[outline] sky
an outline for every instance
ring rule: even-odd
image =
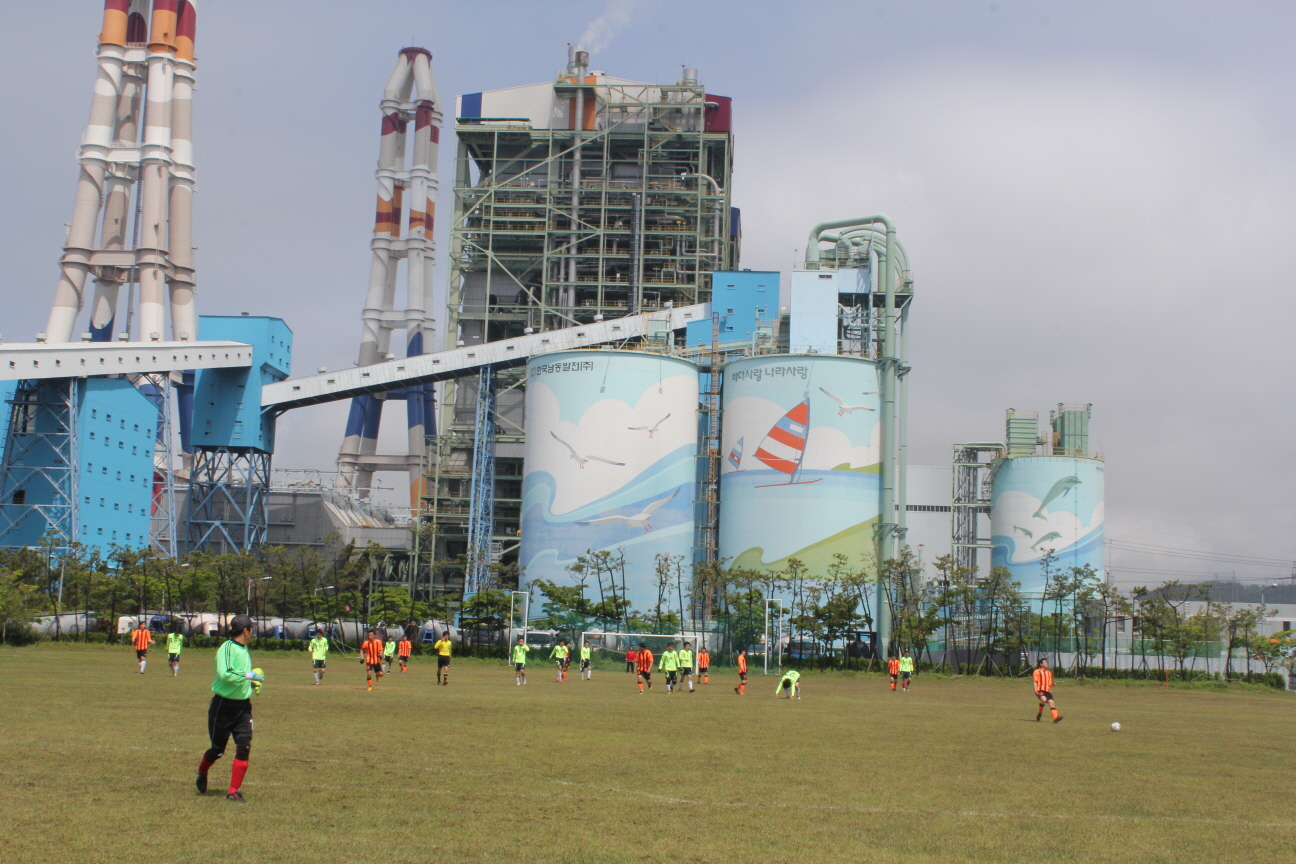
[[[1287,233],[1296,220],[1296,51],[1296,6],[1271,2],[712,2],[684,0],[511,2],[275,0],[203,0],[197,38],[195,238],[201,313],[277,315],[294,330],[296,374],[354,364],[368,268],[381,90],[401,46],[431,49],[448,127],[456,94],[549,80],[564,65],[569,41],[592,50],[592,67],[638,81],[673,82],[684,65],[697,67],[708,90],[735,99],[734,203],[743,209],[743,267],[788,271],[803,254],[809,227],[822,220],[879,212],[892,216],[911,257],[916,294],[912,316],[910,453],[913,464],[947,464],[954,442],[1002,440],[1005,408],[1046,413],[1058,404],[1093,404],[1092,442],[1105,455],[1112,580],[1127,585],[1231,573],[1255,580],[1296,574],[1296,503],[1290,436],[1296,421],[1291,381],[1296,344],[1288,334],[1296,309]],[[0,254],[6,260],[0,338],[25,342],[45,326],[76,179],[75,155],[89,107],[101,5],[97,0],[43,0],[6,9],[7,47],[0,59],[8,133],[0,138]],[[347,407],[342,403],[292,412],[281,419],[276,467],[332,468]],[[443,145],[439,170],[448,179],[454,150]],[[1155,546],[1174,554],[1138,554],[1130,546]],[[394,412],[384,437],[400,445]],[[436,244],[446,249],[446,220],[441,219]]]

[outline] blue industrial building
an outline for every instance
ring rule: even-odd
[[[712,311],[719,315],[720,343],[749,342],[755,337],[762,322],[774,322],[779,313],[780,272],[742,270],[738,271],[716,271],[712,273]],[[711,345],[713,324],[709,319],[688,323],[686,331],[686,344],[690,347],[702,347]]]

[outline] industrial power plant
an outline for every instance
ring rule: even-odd
[[[1008,411],[1002,442],[955,443],[951,468],[908,463],[909,338],[917,296],[911,263],[895,222],[881,213],[833,214],[804,229],[805,259],[789,273],[742,268],[742,215],[733,200],[734,126],[742,105],[708,90],[696,68],[665,84],[634,81],[592,67],[589,53],[573,46],[555,80],[440,99],[429,49],[404,47],[377,98],[377,199],[368,283],[351,291],[359,339],[356,367],[294,375],[292,322],[258,314],[204,315],[197,302],[192,210],[203,144],[194,137],[197,7],[191,0],[107,0],[67,240],[57,267],[48,325],[30,341],[1,343],[0,546],[152,547],[164,555],[256,551],[270,544],[321,545],[328,534],[384,552],[372,578],[426,601],[504,588],[527,594],[536,582],[574,584],[573,563],[597,553],[616,559],[623,602],[642,609],[659,602],[662,566],[693,574],[723,568],[770,574],[796,564],[816,576],[845,565],[873,574],[872,641],[890,641],[880,568],[906,549],[920,550],[913,579],[932,579],[937,558],[984,572],[1003,566],[1032,597],[1046,591],[1050,568],[1103,567],[1104,461],[1089,445],[1090,406],[1058,405],[1042,430],[1038,413]],[[292,481],[273,468],[277,420],[290,410],[332,402],[350,404],[335,466],[319,466],[321,479]],[[375,501],[376,477],[386,473],[408,489],[408,517]],[[681,588],[681,616],[706,629],[707,597]],[[408,431],[399,453],[378,452],[383,417]],[[435,219],[440,177],[453,187],[453,210]],[[442,134],[452,155],[440,166]]]

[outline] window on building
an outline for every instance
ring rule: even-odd
[[[21,505],[25,503],[25,490],[21,489],[14,490],[12,497],[12,504]]]

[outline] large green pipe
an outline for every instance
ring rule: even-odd
[[[821,222],[811,229],[805,253],[806,269],[817,269],[820,259],[819,244],[827,232],[881,225],[885,230],[884,261],[881,278],[885,299],[883,325],[882,387],[881,436],[881,491],[878,546],[879,563],[896,556],[895,542],[897,535],[897,429],[897,375],[896,276],[899,253],[895,226],[888,216],[880,214]],[[882,594],[883,586],[879,584],[877,611],[880,644],[884,646],[890,643],[889,609]]]

